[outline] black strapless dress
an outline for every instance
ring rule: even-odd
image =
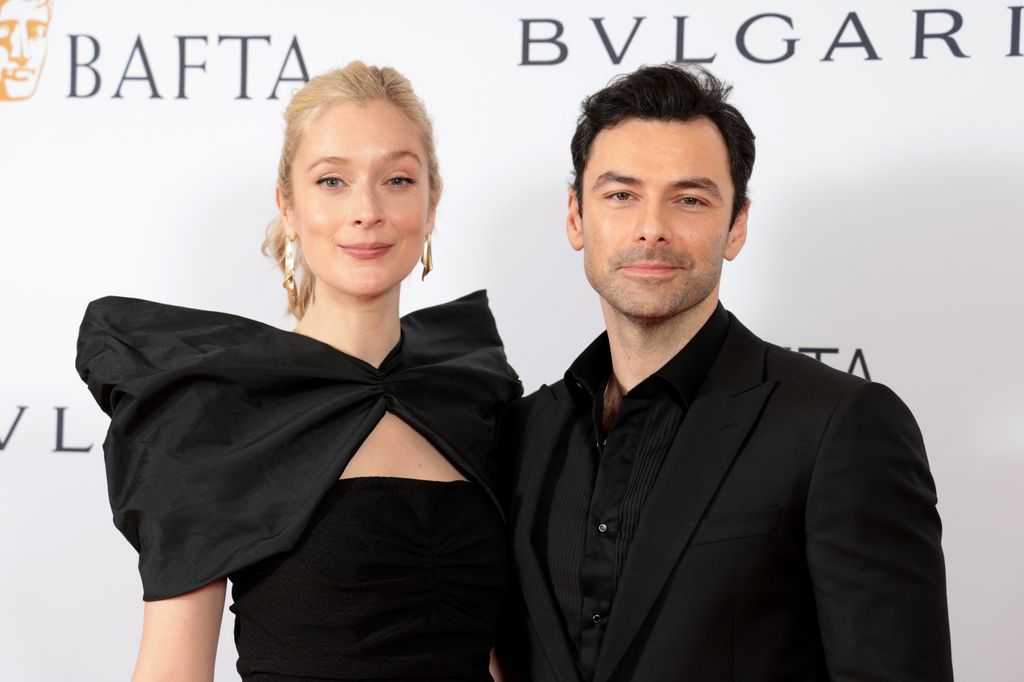
[[[501,519],[481,487],[466,481],[444,482],[372,477],[339,480],[320,503],[295,548],[231,574],[238,670],[244,680],[255,682],[291,682],[299,680],[490,680],[488,662],[506,582],[506,555]]]

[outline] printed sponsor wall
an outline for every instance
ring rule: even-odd
[[[410,77],[434,118],[446,187],[434,242],[436,272],[403,285],[403,309],[411,310],[487,287],[509,355],[529,390],[556,378],[602,327],[598,305],[563,234],[569,143],[580,98],[644,62],[699,61],[735,85],[735,100],[759,136],[749,240],[741,256],[725,269],[722,296],[726,306],[763,337],[893,387],[915,411],[927,441],[944,523],[955,666],[959,680],[1008,680],[1024,669],[1018,616],[1024,608],[1024,537],[1014,522],[1024,514],[1024,380],[1019,255],[1024,247],[1024,197],[1019,188],[1024,141],[1022,3],[968,0],[872,3],[854,0],[723,3],[708,2],[471,3],[197,2],[0,0],[0,197],[2,349],[0,353],[0,680],[126,680],[134,662],[142,614],[135,553],[111,525],[100,450],[107,422],[73,371],[77,326],[88,300],[113,293],[236,313],[290,329],[278,272],[258,252],[265,224],[274,216],[273,193],[283,106],[302,79],[354,59],[395,66]],[[229,613],[218,663],[218,680],[235,678]]]

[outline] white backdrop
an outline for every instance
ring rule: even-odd
[[[3,317],[0,387],[0,681],[128,679],[135,656],[142,613],[135,553],[111,525],[100,450],[107,422],[73,371],[77,326],[88,300],[113,293],[241,314],[289,329],[279,275],[258,251],[264,227],[274,214],[273,191],[283,108],[295,82],[278,84],[279,99],[268,99],[279,74],[300,76],[293,38],[311,75],[356,59],[395,66],[410,77],[434,118],[446,187],[434,242],[436,273],[404,285],[403,309],[410,310],[487,287],[511,360],[529,390],[557,377],[601,327],[598,306],[563,233],[570,140],[580,99],[623,71],[676,58],[679,16],[685,16],[684,57],[715,57],[709,68],[736,86],[734,98],[758,136],[749,240],[742,255],[724,272],[723,302],[753,330],[782,346],[835,348],[821,359],[847,370],[859,348],[872,378],[892,386],[914,410],[926,438],[944,524],[954,662],[959,680],[1021,680],[1024,544],[1018,523],[1024,511],[1024,392],[1021,253],[1023,249],[1024,68],[1011,0],[709,2],[494,3],[181,1],[173,3],[54,0],[45,70],[32,99],[0,102],[0,300]],[[524,18],[560,21],[566,59],[555,65],[523,64]],[[916,32],[939,33],[954,28],[955,16],[928,8],[956,11],[963,20],[954,41],[924,39],[919,60]],[[637,18],[643,17],[619,65],[613,63],[592,18],[599,18],[615,53],[620,52]],[[235,679],[228,618],[217,679]],[[764,12],[788,16],[756,19],[745,34],[745,50],[761,60],[793,55],[771,64],[752,62],[737,46],[737,30]],[[187,34],[186,62],[207,68],[186,70],[186,99],[179,99],[179,40]],[[526,61],[552,60],[562,53],[556,43],[530,43]],[[248,41],[247,99],[240,99],[241,61],[241,35],[270,37]],[[119,80],[147,75],[136,40],[144,49],[158,100],[146,80]],[[533,23],[531,37],[553,36],[555,23]],[[840,42],[872,44],[837,48],[823,61],[844,24]]]

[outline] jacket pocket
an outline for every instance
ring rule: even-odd
[[[741,514],[704,518],[698,527],[691,541],[689,546],[754,537],[772,535],[777,531],[781,508],[770,509]]]

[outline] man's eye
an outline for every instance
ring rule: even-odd
[[[699,199],[695,197],[689,196],[682,198],[682,202],[688,206],[701,206],[705,203]]]
[[[47,25],[40,22],[29,22],[28,27],[28,34],[31,39],[38,39],[46,36],[47,32]]]
[[[341,179],[334,177],[326,177],[320,179],[316,181],[316,184],[321,185],[330,189],[335,189],[341,187]]]
[[[612,194],[609,197],[616,201],[628,201],[632,196],[627,192],[616,192]]]

